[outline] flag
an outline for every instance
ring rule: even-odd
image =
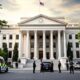
[[[44,3],[42,2],[39,3],[41,4],[39,5],[44,6]]]

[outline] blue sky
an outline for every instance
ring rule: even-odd
[[[0,18],[3,19],[7,20],[10,24],[14,24],[18,22],[19,22],[21,17],[29,17],[40,14],[41,13],[49,16],[56,17],[60,16],[77,19],[79,22],[80,20],[79,21],[80,17],[80,0],[42,0],[40,1],[44,3],[44,6],[40,6],[39,4],[39,0],[0,0],[0,2],[2,5],[2,9],[0,9]]]

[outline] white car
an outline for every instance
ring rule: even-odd
[[[80,69],[80,59],[73,59],[74,65],[75,70],[76,69]]]
[[[8,67],[5,63],[4,58],[0,56],[0,72],[8,72]]]

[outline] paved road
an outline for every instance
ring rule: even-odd
[[[80,71],[75,71],[75,73],[73,74],[69,74],[69,72],[65,71],[61,72],[63,73],[58,73],[58,71],[52,72],[45,72],[41,73],[38,71],[37,70],[35,74],[32,73],[32,70],[26,70],[22,71],[16,70],[18,71],[14,70],[12,70],[7,73],[1,73],[0,76],[0,80],[80,80]]]

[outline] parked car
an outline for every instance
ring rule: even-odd
[[[80,59],[73,59],[74,67],[74,69],[80,69]]]
[[[8,67],[5,63],[4,58],[0,56],[0,72],[8,72]]]
[[[49,71],[52,72],[53,70],[52,71],[53,67],[52,62],[48,62],[44,61],[41,63],[41,72],[45,71]]]

